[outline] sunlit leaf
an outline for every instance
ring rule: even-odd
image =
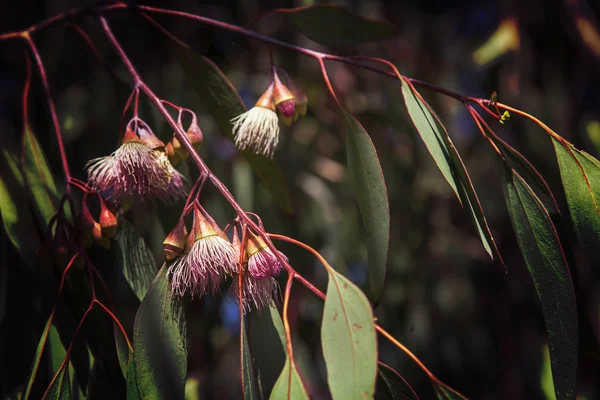
[[[562,180],[573,224],[579,241],[583,248],[585,254],[593,268],[598,272],[600,267],[600,162],[586,152],[575,149],[572,145],[568,144],[566,149],[559,141],[553,140]]]
[[[134,359],[136,379],[141,399],[179,399],[184,397],[185,380],[187,368],[187,343],[185,314],[181,302],[176,298],[171,296],[171,292],[168,280],[166,276],[166,266],[163,266],[152,283],[137,312],[134,327]]]
[[[288,357],[286,360],[282,371],[274,386],[270,396],[270,400],[300,400],[309,399],[306,389],[298,372],[295,362]]]
[[[385,21],[369,19],[356,15],[344,6],[332,4],[325,4],[292,9],[278,10],[286,15],[290,16],[293,22],[302,33],[312,40],[320,44],[331,47],[350,46],[390,39],[398,33],[397,27]]]
[[[344,118],[346,134],[346,142],[348,165],[348,170],[354,184],[357,201],[367,235],[369,283],[368,292],[374,303],[378,302],[384,286],[387,264],[387,260],[389,245],[390,217],[387,190],[384,178],[375,148],[368,134],[357,120],[346,112]]]
[[[36,229],[36,225],[34,221],[32,211],[28,205],[27,197],[23,175],[19,167],[19,162],[17,156],[5,150],[0,153],[0,213],[3,225],[8,237],[23,259],[31,266],[35,263],[37,249],[39,248],[40,242]]]
[[[323,353],[325,360],[329,387],[334,399],[371,399],[374,393],[377,370],[377,344],[372,309],[366,296],[350,281],[342,275],[333,270],[329,270],[329,279],[324,307],[321,334]]]
[[[419,398],[412,388],[408,383],[399,373],[389,366],[380,362],[378,366],[379,380],[377,387],[376,399],[408,400],[419,400]]]
[[[183,46],[176,46],[181,64],[193,89],[202,103],[215,120],[221,134],[233,140],[231,119],[245,112],[246,108],[234,87],[220,69],[210,60]],[[254,153],[248,149],[241,152],[260,181],[271,194],[274,200],[278,202],[281,208],[290,214],[293,210],[290,195],[284,176],[275,161]]]
[[[473,60],[479,65],[484,66],[505,54],[512,51],[518,51],[520,47],[519,27],[516,18],[509,18],[502,21],[498,27],[483,45],[476,50],[473,54]]]
[[[518,173],[504,165],[505,195],[512,223],[516,233],[518,243],[532,278],[541,303],[548,336],[552,369],[557,399],[575,399],[575,393],[578,346],[578,323],[575,296],[568,265],[554,225],[548,212],[533,191]]]
[[[402,90],[406,106],[411,119],[419,134],[444,177],[451,187],[459,200],[470,216],[480,239],[486,251],[491,257],[503,264],[503,262],[489,228],[478,198],[476,194],[467,171],[457,150],[451,140],[445,128],[434,114],[428,105],[421,100],[407,83],[402,82]]]
[[[285,363],[285,336],[282,319],[276,307],[271,305],[259,312],[256,310],[252,310],[249,316],[249,340],[256,368],[259,375],[263,393],[267,394],[271,393],[275,383]]]
[[[36,206],[39,210],[43,219],[43,223],[45,226],[56,212],[56,208],[58,204],[58,196],[56,187],[45,156],[34,133],[27,125],[23,137],[23,172],[26,184],[31,192]]]
[[[241,355],[242,359],[241,363],[242,367],[242,374],[243,382],[242,380],[244,399],[247,400],[259,400],[261,397],[251,351],[248,341],[245,324],[243,324],[241,330],[241,337],[240,337],[242,349]]]
[[[157,273],[157,268],[155,260],[149,247],[132,224],[124,218],[119,218],[118,228],[116,240],[119,245],[118,260],[118,264],[131,288],[140,301],[143,299],[152,281]]]

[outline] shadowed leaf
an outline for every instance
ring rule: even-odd
[[[124,218],[119,218],[118,229],[116,240],[119,245],[118,258],[118,264],[131,288],[140,301],[143,299],[152,281],[157,273],[156,263],[151,251],[144,240],[140,235],[132,224]]]
[[[185,314],[179,299],[172,297],[168,280],[166,276],[166,266],[163,266],[152,283],[137,312],[134,327],[134,361],[136,378],[140,399],[180,399],[184,397],[184,391],[187,366],[187,346]]]
[[[518,173],[503,164],[505,183],[505,195],[512,223],[517,237],[518,243],[532,278],[541,303],[548,336],[552,369],[557,399],[575,399],[575,392],[578,345],[578,323],[575,296],[568,266],[554,225],[548,212],[533,191]]]
[[[11,242],[28,265],[33,266],[35,262],[37,249],[39,248],[40,242],[31,210],[28,203],[23,175],[19,167],[17,156],[4,149],[0,155],[0,213],[6,233]]]
[[[56,187],[45,156],[34,133],[27,124],[23,138],[23,152],[22,167],[25,181],[33,196],[34,202],[42,216],[43,226],[45,226],[56,212],[56,207],[58,203],[58,196]]]
[[[242,357],[242,371],[243,383],[242,381],[244,398],[246,400],[261,399],[259,387],[250,347],[248,341],[246,330],[245,323],[242,323],[240,332],[241,334],[240,338],[242,347],[241,357]]]
[[[412,388],[400,374],[388,365],[378,362],[378,376],[379,376],[377,388],[376,399],[408,400],[419,400],[419,398]]]
[[[449,387],[445,385],[438,383],[434,382],[434,386],[437,396],[438,400],[467,400],[467,398],[462,395]]]
[[[133,354],[130,353],[129,357],[129,361],[128,363],[126,380],[127,386],[127,400],[137,400],[140,398],[137,386],[135,372],[134,359]]]
[[[45,400],[71,400],[71,392],[69,372],[68,364],[65,364],[65,367],[62,368],[48,389],[46,393],[43,398]]]
[[[490,257],[504,264],[491,233],[476,193],[474,189],[467,171],[458,152],[441,122],[426,103],[421,100],[413,89],[406,82],[402,82],[402,90],[406,106],[410,117],[424,143],[444,177],[471,218],[480,239],[486,251]]]
[[[249,339],[252,353],[259,376],[263,393],[271,393],[275,383],[285,363],[285,334],[282,320],[276,307],[270,305],[259,312],[256,310],[252,310],[249,315]]]
[[[385,21],[369,19],[353,14],[347,7],[332,4],[319,5],[289,9],[278,10],[278,12],[288,15],[299,30],[310,39],[320,44],[331,47],[350,46],[390,39],[398,33],[397,27]]]
[[[384,286],[387,265],[387,261],[389,245],[390,217],[387,189],[375,147],[366,131],[354,117],[345,112],[344,119],[346,134],[346,144],[348,164],[348,170],[354,185],[358,205],[367,235],[369,283],[368,292],[375,305],[379,300]]]
[[[234,87],[220,69],[210,60],[178,44],[176,47],[182,67],[185,72],[192,87],[202,103],[215,120],[221,134],[233,140],[231,119],[245,112],[246,108]],[[289,192],[284,176],[275,161],[254,153],[248,149],[241,152],[260,181],[271,194],[274,199],[285,212],[292,213],[293,209]]]
[[[324,307],[321,334],[323,353],[326,365],[328,383],[333,399],[369,399],[373,397],[377,370],[377,344],[372,309],[365,295],[355,285],[342,275],[329,268],[329,279]]]

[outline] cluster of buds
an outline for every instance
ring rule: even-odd
[[[157,138],[146,123],[135,116],[128,124],[119,148],[109,156],[102,157],[91,160],[86,166],[88,173],[88,184],[103,197],[113,204],[117,204],[125,198],[131,197],[143,201],[159,199],[166,203],[182,198],[185,194],[185,189],[182,176],[169,161],[164,143]]]
[[[201,130],[198,125],[196,114],[190,110],[186,109],[181,109],[179,115],[177,123],[178,126],[183,132],[182,115],[185,112],[192,114],[192,121],[186,132],[187,137],[196,150],[199,148],[203,140],[203,135]],[[181,160],[185,160],[189,156],[189,152],[182,144],[175,133],[174,133],[172,138],[167,145],[166,150],[168,157],[173,166],[176,166]]]
[[[86,193],[83,198],[82,203],[81,212],[79,216],[79,222],[80,228],[87,246],[94,242],[105,248],[110,248],[110,238],[115,238],[117,233],[118,221],[116,215],[110,209],[102,197],[98,196],[100,204],[100,211],[98,221],[93,217],[88,205],[88,194]]]
[[[187,232],[185,214],[163,242],[168,269],[167,275],[174,295],[183,296],[188,293],[193,297],[200,297],[206,293],[218,293],[221,282],[230,277],[242,275],[242,293],[241,297],[244,309],[249,312],[252,303],[259,309],[276,301],[279,293],[279,286],[275,279],[282,269],[282,265],[264,241],[258,236],[248,230],[246,243],[242,245],[234,227],[232,243],[212,218],[199,205],[194,204],[192,209],[193,217],[193,224],[191,232]],[[239,299],[239,284],[235,278],[231,288],[232,295]],[[281,257],[287,259],[281,252]]]
[[[274,67],[273,72],[273,81],[256,103],[254,107],[242,114],[232,119],[235,145],[241,150],[249,149],[256,153],[272,158],[279,141],[279,121],[289,126],[292,122],[297,120],[300,115],[305,116],[307,109],[307,96],[293,84],[292,80],[288,76],[288,86],[284,85],[279,78]]]

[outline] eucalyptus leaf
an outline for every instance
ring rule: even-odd
[[[552,370],[557,398],[564,399],[576,399],[576,380],[578,345],[578,322],[575,296],[569,268],[555,227],[547,210],[531,188],[517,172],[504,165],[505,195],[512,223],[517,236],[518,243],[534,283],[537,294],[540,299],[548,336]]]
[[[390,39],[398,33],[398,28],[387,21],[370,19],[354,14],[346,7],[334,4],[323,4],[311,6],[280,10],[284,15],[289,16],[298,29],[310,39],[320,44],[331,47],[351,46]]]
[[[372,310],[369,301],[356,285],[333,269],[329,269],[329,279],[324,307],[321,334],[322,345],[326,366],[328,383],[333,399],[370,399],[374,395],[377,370],[377,343]]]
[[[180,399],[184,397],[185,382],[187,367],[187,339],[185,314],[180,300],[172,296],[170,287],[166,274],[166,268],[164,264],[150,287],[140,306],[136,315],[134,327],[134,358],[135,372],[140,398],[145,399]]]
[[[428,104],[421,100],[414,89],[407,82],[402,82],[402,90],[405,102],[410,118],[442,174],[453,190],[462,206],[466,209],[475,227],[477,233],[486,251],[492,259],[496,260],[504,265],[502,258],[498,250],[488,225],[480,203],[464,164],[447,131]]]
[[[385,282],[389,244],[390,226],[390,216],[387,189],[375,147],[366,131],[354,117],[345,112],[344,119],[346,134],[346,144],[349,174],[354,185],[358,205],[366,232],[368,252],[368,264],[369,280],[368,293],[375,304],[379,301]]]

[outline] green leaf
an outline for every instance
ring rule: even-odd
[[[271,393],[277,379],[285,364],[285,334],[282,320],[276,307],[270,305],[259,312],[253,308],[249,315],[249,339],[256,368],[258,372],[263,393]]]
[[[586,257],[597,273],[600,273],[600,162],[586,152],[577,150],[571,144],[565,144],[566,148],[559,142],[553,139],[556,154],[561,174],[562,181],[575,231],[578,239],[583,248]]]
[[[71,399],[71,391],[70,384],[69,371],[68,364],[65,364],[49,387],[46,393],[43,398],[50,400],[67,400]]]
[[[46,324],[36,350],[30,371],[30,375],[25,392],[23,399],[27,400],[30,396],[34,381],[41,362],[41,359],[45,348],[52,324],[53,315],[51,315]]]
[[[150,287],[140,306],[136,315],[134,327],[134,361],[137,384],[141,399],[180,399],[184,397],[184,391],[187,366],[187,348],[186,323],[184,311],[179,299],[172,297],[168,280],[166,276],[166,267],[164,264]]]
[[[451,388],[445,385],[440,382],[434,382],[434,386],[437,396],[439,400],[467,400],[467,398]]]
[[[398,33],[397,27],[385,21],[369,19],[353,14],[347,7],[331,4],[324,4],[278,11],[290,16],[293,22],[300,31],[310,39],[320,44],[331,47],[346,46],[351,46],[390,39]]]
[[[242,376],[242,384],[244,399],[246,400],[261,399],[258,383],[250,347],[248,341],[245,324],[242,322],[240,331],[241,335],[240,337],[242,350],[241,354]]]
[[[129,285],[140,301],[144,298],[152,281],[157,273],[156,263],[151,251],[144,240],[132,224],[124,218],[119,217],[119,220],[116,240],[119,246],[118,257],[118,264]]]
[[[419,398],[412,388],[408,383],[399,373],[389,366],[380,362],[379,365],[378,370],[381,386],[378,382],[377,389],[378,387],[376,398],[383,398],[395,400],[419,400]],[[387,397],[377,396],[381,393],[387,391]]]
[[[35,263],[37,250],[41,244],[37,233],[36,225],[33,218],[32,210],[30,209],[23,175],[19,167],[18,159],[16,155],[5,150],[0,153],[0,213],[4,227],[8,237],[26,263],[32,267]]]
[[[348,165],[348,170],[354,184],[358,205],[366,232],[367,238],[369,280],[368,293],[375,304],[379,301],[385,282],[386,268],[389,244],[390,218],[387,189],[375,147],[366,131],[354,117],[345,112],[344,117],[346,136],[346,142]]]
[[[402,82],[402,90],[408,113],[420,136],[444,177],[452,188],[462,206],[467,209],[481,241],[486,251],[492,259],[496,259],[504,265],[502,258],[498,250],[489,228],[478,198],[476,194],[467,171],[458,152],[441,122],[426,103],[422,101],[407,83]]]
[[[56,208],[59,198],[56,187],[45,156],[34,133],[27,123],[23,137],[23,162],[22,164],[25,181],[33,196],[34,202],[41,214],[44,226],[48,224],[49,220],[56,214]]]
[[[209,59],[196,53],[190,49],[176,44],[177,50],[181,64],[193,89],[205,107],[215,120],[221,134],[228,138],[233,140],[231,119],[245,112],[246,108],[234,87],[220,69]],[[288,213],[292,213],[293,209],[288,188],[281,170],[274,161],[263,156],[255,154],[249,150],[240,151],[248,162],[260,181],[271,194],[274,200],[278,202],[281,208]]]
[[[278,379],[275,384],[270,396],[270,400],[297,400],[310,399],[297,369],[295,362],[288,357],[285,362],[283,369]]]
[[[329,277],[326,300],[324,306],[321,334],[323,353],[326,365],[328,382],[333,399],[369,399],[373,397],[377,370],[377,344],[372,309],[366,297],[359,288],[346,278],[332,269],[329,269]]]
[[[554,225],[548,212],[530,187],[517,172],[503,165],[505,181],[505,195],[512,223],[517,237],[518,243],[532,278],[541,303],[548,336],[552,369],[557,399],[575,399],[578,344],[578,323],[575,296],[568,265]]]
[[[136,379],[134,362],[134,358],[132,353],[130,353],[128,363],[126,380],[127,386],[127,400],[137,400],[140,398],[137,386]]]
[[[546,181],[530,162],[519,152],[499,137],[494,135],[488,135],[498,147],[509,164],[529,185],[551,215],[561,215],[555,199]]]

